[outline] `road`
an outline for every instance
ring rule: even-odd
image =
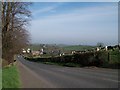
[[[81,68],[65,67],[53,65],[49,65],[33,62],[28,61],[23,58],[24,57],[18,56],[17,59],[18,64],[17,64],[20,74],[20,76],[22,84],[22,88],[118,88],[118,71],[117,69],[113,69],[95,68]]]

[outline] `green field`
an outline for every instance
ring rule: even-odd
[[[40,50],[41,46],[37,44],[34,44],[30,45],[26,48],[30,48],[32,50]]]
[[[34,51],[35,50],[39,50],[43,48],[44,44],[32,44],[27,47],[25,48],[29,48]],[[61,49],[58,45],[50,44],[46,44],[45,46],[47,47],[43,49],[49,50],[60,49]]]
[[[50,44],[46,45],[47,47],[47,49],[52,50],[59,49],[63,51],[70,51],[74,50],[79,51],[90,50],[94,48],[96,48],[96,46],[82,45],[48,45]],[[40,50],[42,47],[41,43],[40,45],[38,44],[31,44],[31,45],[26,48],[30,48],[32,50]]]
[[[85,45],[73,45],[71,46],[64,46],[63,49],[66,50],[74,50],[79,51],[90,50],[97,47],[93,46],[89,46]]]
[[[3,68],[2,73],[2,88],[19,88],[20,86],[19,72],[18,71],[16,66],[15,65],[13,66]]]

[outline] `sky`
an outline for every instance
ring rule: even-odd
[[[31,43],[53,44],[59,44],[78,45],[95,45],[99,42],[101,42],[105,44],[106,45],[114,45],[118,43],[118,3],[116,2],[34,2],[30,9],[32,13],[32,19],[30,23],[29,31],[31,35]]]

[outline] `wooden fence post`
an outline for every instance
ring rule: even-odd
[[[108,51],[108,62],[110,60],[110,56]]]

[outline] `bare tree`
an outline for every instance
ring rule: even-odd
[[[32,3],[24,2],[2,2],[2,58],[8,61],[8,63],[9,63],[13,62],[13,58],[14,54],[16,54],[20,53],[21,49],[25,47],[29,42],[29,34],[26,29],[26,25],[27,25],[30,19],[31,13],[28,8],[28,6]]]

